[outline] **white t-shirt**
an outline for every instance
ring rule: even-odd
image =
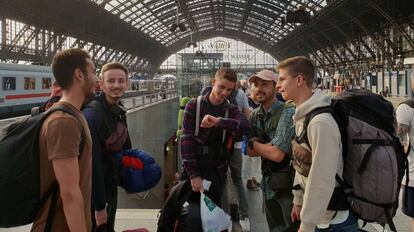
[[[414,153],[413,149],[414,143],[414,109],[411,107],[405,104],[401,104],[397,109],[396,113],[397,121],[399,124],[403,124],[409,126],[409,130],[408,134],[410,141],[411,145],[410,152],[408,156],[409,168],[409,185],[410,187],[414,187]],[[405,184],[405,176],[401,184]]]

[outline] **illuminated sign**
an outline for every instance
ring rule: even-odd
[[[229,42],[224,41],[220,40],[216,40],[218,41],[211,42],[209,46],[217,51],[223,51],[231,47],[231,43]]]

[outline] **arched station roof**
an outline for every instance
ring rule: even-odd
[[[314,14],[319,11],[327,5],[326,0],[78,0],[74,1],[60,0],[2,0],[0,4],[0,16],[9,18],[44,29],[98,44],[102,46],[135,55],[149,61],[154,68],[159,66],[168,56],[184,48],[187,42],[192,38],[195,42],[218,36],[222,36],[239,40],[267,52],[280,40],[290,33],[297,26],[293,24],[281,26],[281,16],[289,10],[294,10],[303,5]],[[177,10],[179,22],[185,25],[186,31],[177,30],[173,32],[169,31],[170,26],[176,22]]]
[[[311,56],[321,64],[328,64],[333,67],[340,65],[347,65],[351,62],[359,63],[363,60],[379,60],[374,51],[381,50],[381,55],[391,63],[398,57],[406,56],[406,50],[411,52],[414,46],[414,41],[411,35],[414,0],[237,0],[78,0],[74,1],[62,0],[1,0],[0,5],[0,19],[11,19],[30,25],[14,35],[12,42],[8,43],[7,32],[2,31],[2,46],[7,48],[0,51],[0,58],[13,56],[17,58],[26,55],[39,59],[37,53],[46,61],[55,50],[48,54],[36,51],[43,51],[53,43],[58,50],[65,42],[65,36],[77,39],[70,46],[81,46],[87,43],[92,43],[89,50],[96,53],[102,63],[117,56],[131,67],[144,68],[153,73],[168,56],[184,48],[189,41],[197,42],[218,36],[239,40],[266,52],[278,59],[300,54]],[[289,24],[282,26],[281,19],[287,12],[298,8],[303,5],[311,14],[311,22],[305,25]],[[179,23],[185,24],[186,30],[170,32],[171,25],[177,22],[177,11]],[[392,33],[401,35],[401,39],[387,39],[388,25],[392,25]],[[41,45],[34,53],[27,46],[31,40]],[[22,35],[28,31],[25,45],[19,47]],[[43,32],[46,30],[55,33],[51,39]],[[385,37],[386,43],[380,42]]]
[[[138,30],[143,32],[155,40],[167,47],[170,53],[169,55],[183,49],[192,36],[194,41],[204,40],[218,36],[222,36],[243,41],[248,44],[269,52],[270,48],[287,35],[297,26],[293,24],[282,26],[281,20],[281,16],[285,15],[287,10],[295,10],[302,5],[313,14],[320,10],[327,5],[326,0],[279,0],[275,1],[265,0],[165,0],[146,0],[142,1],[120,0],[91,0],[107,11],[118,17]],[[169,30],[170,26],[176,22],[177,18],[177,8],[178,10],[178,21],[186,26],[186,31],[182,32],[177,29],[174,33]]]

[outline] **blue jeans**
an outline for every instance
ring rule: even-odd
[[[329,228],[324,229],[320,229],[316,228],[315,232],[358,232],[359,230],[358,222],[357,221],[352,212],[349,212],[349,216],[348,217],[344,222],[337,224],[331,224]]]

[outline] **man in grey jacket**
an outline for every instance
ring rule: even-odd
[[[304,143],[300,145],[310,152],[312,163],[307,177],[296,172],[294,185],[299,187],[293,191],[294,196],[293,203],[294,204],[291,215],[292,220],[301,220],[299,232],[328,231],[345,231],[354,232],[358,231],[358,226],[357,221],[350,210],[338,210],[334,211],[328,210],[329,203],[335,188],[338,184],[335,179],[336,174],[342,177],[343,168],[342,147],[340,131],[336,122],[330,113],[321,113],[312,118],[307,128],[307,135],[310,147]],[[322,93],[320,90],[313,90],[313,85],[315,68],[311,61],[305,57],[300,56],[286,59],[277,66],[279,73],[279,78],[277,86],[284,99],[293,101],[296,105],[296,110],[293,119],[294,119],[296,135],[300,135],[303,129],[305,117],[313,110],[320,107],[329,106],[331,103],[331,98]]]

